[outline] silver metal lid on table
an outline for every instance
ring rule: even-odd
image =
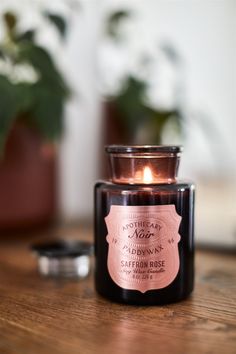
[[[91,257],[93,253],[93,246],[90,242],[74,240],[59,240],[48,243],[40,243],[32,245],[31,250],[37,255],[38,259],[38,266],[40,274],[45,276],[67,278],[76,278],[81,279],[86,277],[89,275],[91,268]]]

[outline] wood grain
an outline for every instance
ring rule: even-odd
[[[156,307],[138,307],[111,303],[97,295],[94,290],[92,273],[89,278],[80,282],[45,279],[38,275],[35,260],[29,250],[29,240],[11,239],[0,242],[0,354],[73,354],[110,353],[115,354],[174,353],[185,354],[218,353],[231,354],[236,353],[236,291],[235,258],[233,254],[223,254],[206,251],[198,251],[196,258],[196,286],[193,295],[186,301],[166,306]],[[91,231],[78,228],[70,229],[61,228],[56,234],[70,237],[83,238],[91,238]],[[55,233],[51,232],[46,235],[38,235],[37,238],[46,238]]]

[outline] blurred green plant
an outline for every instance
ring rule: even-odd
[[[0,19],[3,23],[4,27],[4,37],[0,44],[0,152],[2,152],[11,128],[16,121],[20,120],[37,129],[45,140],[52,141],[60,137],[63,130],[63,110],[65,102],[69,94],[69,90],[67,85],[50,54],[46,49],[36,43],[35,38],[37,30],[33,28],[23,32],[19,31],[17,26],[18,20],[15,14],[11,12],[5,12]],[[46,12],[42,15],[54,25],[63,38],[66,32],[66,22],[64,18],[56,14]]]
[[[124,140],[129,143],[146,144],[159,144],[163,143],[163,133],[168,124],[170,124],[178,136],[182,135],[184,117],[182,112],[181,105],[176,105],[175,109],[156,109],[147,103],[147,80],[142,79],[134,74],[127,75],[120,89],[116,94],[106,95],[107,100],[116,110],[124,128],[123,134],[125,135]],[[106,35],[112,40],[115,45],[125,39],[121,34],[122,25],[123,21],[128,21],[132,14],[130,11],[123,10],[119,10],[110,14],[107,19],[106,28]],[[180,60],[181,60],[173,46],[166,44],[160,48],[167,58],[177,69],[181,65]],[[149,61],[149,57],[140,58],[140,62],[145,66]],[[138,136],[140,131],[142,132],[142,137]],[[179,93],[175,93],[177,98]]]
[[[162,110],[155,109],[147,105],[145,98],[145,94],[146,86],[145,82],[134,77],[130,76],[126,79],[124,89],[116,96],[109,99],[114,104],[117,110],[119,116],[126,130],[125,141],[131,140],[134,143],[162,144],[162,133],[167,123],[171,120],[177,131],[179,134],[181,131],[181,125],[182,115],[180,109]],[[137,138],[139,131],[142,131],[143,138]]]
[[[119,40],[120,38],[119,32],[118,29],[119,24],[122,23],[123,20],[128,19],[130,15],[131,15],[129,11],[121,10],[113,12],[109,17],[106,26],[106,31],[109,36],[113,38],[113,40]]]

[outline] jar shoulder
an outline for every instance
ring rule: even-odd
[[[162,184],[142,185],[120,184],[116,184],[109,181],[103,180],[99,180],[95,185],[95,189],[105,190],[109,190],[136,191],[143,191],[154,190],[158,191],[158,190],[162,191],[166,190],[179,191],[189,190],[190,189],[194,191],[195,189],[195,185],[192,181],[186,180],[179,180],[175,183],[167,184]]]

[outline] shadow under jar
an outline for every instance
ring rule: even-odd
[[[99,181],[95,187],[95,283],[97,292],[103,296],[113,301],[138,305],[159,305],[179,301],[187,297],[193,291],[194,275],[194,244],[193,240],[194,226],[194,184],[176,180],[182,147],[178,146],[133,146],[111,145],[106,147],[109,159],[111,174],[111,181]]]

